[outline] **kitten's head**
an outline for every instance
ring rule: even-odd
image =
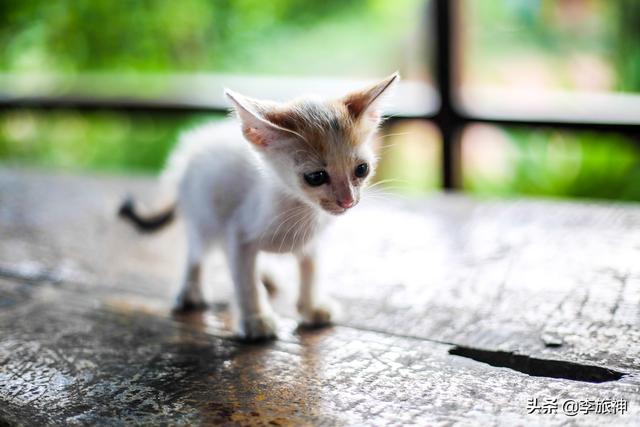
[[[244,136],[257,150],[287,190],[297,197],[332,214],[340,214],[359,203],[362,189],[373,174],[377,160],[372,147],[372,137],[381,120],[379,104],[383,94],[398,80],[398,72],[378,83],[362,90],[350,93],[339,100],[322,101],[311,98],[304,98],[284,104],[252,99],[227,90],[226,94],[233,104],[241,123]]]

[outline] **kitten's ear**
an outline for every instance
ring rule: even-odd
[[[292,136],[292,132],[273,123],[265,118],[265,112],[272,108],[273,105],[246,97],[228,89],[225,89],[225,94],[233,104],[237,115],[241,122],[243,133],[247,140],[256,146],[262,148],[266,148],[274,142]]]
[[[341,100],[346,106],[352,118],[355,120],[366,117],[376,122],[380,119],[381,115],[379,108],[379,102],[383,97],[382,95],[390,90],[399,79],[399,73],[395,72],[390,76],[371,86],[349,94]]]

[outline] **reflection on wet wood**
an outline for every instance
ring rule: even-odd
[[[341,220],[324,236],[321,277],[324,286],[343,304],[345,314],[337,327],[310,331],[297,328],[292,312],[295,284],[292,262],[267,256],[262,261],[279,287],[274,301],[282,316],[278,341],[264,345],[247,345],[234,341],[229,332],[228,296],[230,287],[219,257],[214,256],[204,273],[214,302],[211,312],[173,318],[168,310],[180,272],[183,243],[180,223],[158,235],[140,236],[115,218],[119,199],[128,190],[150,195],[151,183],[146,180],[60,176],[4,170],[0,176],[0,424],[73,424],[126,425],[171,424],[290,425],[429,424],[465,421],[474,424],[558,424],[569,420],[581,424],[634,424],[640,414],[638,354],[640,349],[640,207],[634,205],[577,204],[545,201],[475,201],[461,196],[438,196],[422,201],[389,200],[366,204]],[[527,415],[528,400],[535,397],[582,400],[621,399],[629,403],[625,415]]]

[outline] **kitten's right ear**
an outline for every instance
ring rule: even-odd
[[[254,145],[261,148],[265,148],[271,145],[275,141],[292,136],[290,131],[274,124],[264,118],[260,111],[265,109],[265,105],[259,101],[249,98],[225,88],[225,94],[234,106],[235,111],[241,122],[242,127],[242,131],[246,139]]]
[[[342,101],[346,106],[352,118],[357,120],[363,117],[367,117],[373,122],[377,124],[380,120],[381,114],[379,110],[379,103],[384,93],[388,91],[399,79],[399,73],[396,72],[391,75],[369,87],[351,93],[344,97]]]

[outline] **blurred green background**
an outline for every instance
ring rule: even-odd
[[[115,2],[108,0],[3,0],[0,4],[0,74],[53,73],[76,76],[85,73],[133,74],[218,73],[350,78],[375,78],[399,69],[405,79],[432,82],[429,7],[424,0],[332,0],[319,2],[302,0],[251,1],[247,0],[168,0]],[[458,43],[462,54],[460,84],[466,87],[493,87],[596,92],[640,92],[640,1],[632,0],[460,0]],[[507,196],[519,194],[640,200],[640,145],[616,134],[560,132],[546,129],[510,129],[473,125],[463,133],[464,188],[477,194]],[[72,110],[6,110],[0,113],[0,160],[3,164],[73,170],[151,173],[160,169],[179,132],[221,115],[147,112],[91,112]],[[420,120],[399,120],[383,129],[383,156],[378,178],[394,180],[392,190],[421,195],[438,187],[440,142],[437,129]]]

